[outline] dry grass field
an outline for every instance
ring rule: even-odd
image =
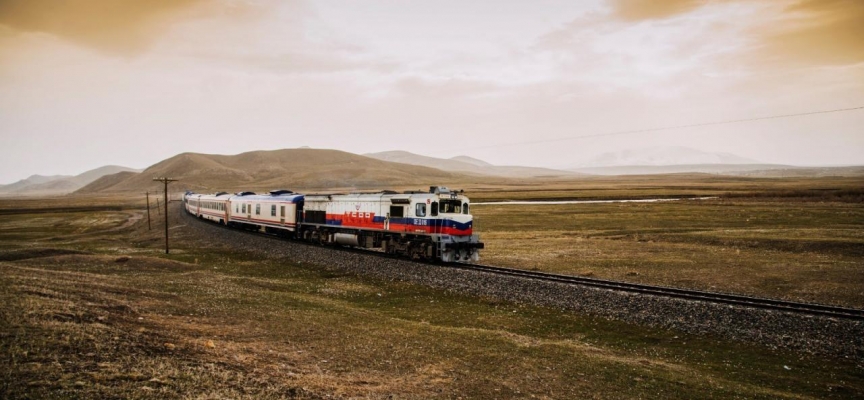
[[[148,232],[139,198],[90,199],[79,197],[33,205],[9,200],[0,205],[0,374],[0,397],[243,398],[323,398],[327,397],[468,398],[854,398],[864,396],[864,369],[853,361],[823,358],[615,322],[557,310],[457,295],[406,283],[395,283],[348,275],[321,265],[300,265],[287,259],[233,250],[191,235],[189,220],[172,215],[172,255],[163,255],[160,220]],[[853,304],[862,300],[855,295],[832,297],[825,288],[860,289],[860,242],[861,204],[853,203],[776,202],[770,199],[736,199],[694,203],[603,205],[585,208],[532,205],[532,218],[513,216],[504,206],[477,206],[478,226],[489,246],[485,262],[518,264],[534,251],[532,268],[635,280],[782,294],[765,283],[780,263],[793,286],[821,300]],[[735,264],[716,262],[700,267],[691,265],[710,256],[734,258]],[[730,275],[760,274],[757,285]],[[505,226],[513,226],[521,235],[506,232]],[[499,244],[519,239],[506,249]],[[726,273],[711,270],[724,265]]]
[[[853,192],[858,194],[849,196],[862,202],[861,190],[864,186],[864,177],[780,178],[752,178],[692,173],[686,174],[621,176],[594,176],[577,179],[535,179],[511,180],[481,184],[469,184],[465,190],[473,202],[520,200],[588,200],[699,197],[706,196],[778,198],[800,200],[806,197],[811,200],[831,194]]]
[[[801,200],[735,198],[712,200],[688,200],[671,202],[546,205],[479,205],[474,207],[477,228],[487,246],[482,255],[483,262],[489,264],[644,283],[740,293],[802,301],[828,303],[864,308],[864,203],[828,202]]]

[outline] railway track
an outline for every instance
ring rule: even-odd
[[[442,267],[465,270],[551,282],[592,287],[610,290],[706,302],[761,309],[851,320],[864,321],[864,310],[817,304],[796,302],[731,294],[648,285],[576,276],[564,275],[517,269],[476,264],[458,263],[440,263],[414,260],[414,261]],[[405,258],[386,254],[378,251],[344,247],[327,247],[333,250],[359,253],[386,258],[405,260]],[[280,236],[254,231],[224,227],[220,227],[262,237],[288,239]],[[295,243],[318,247],[322,246],[306,242],[291,240]],[[200,222],[216,225],[208,221],[197,219],[183,212],[187,216]]]
[[[548,281],[635,293],[684,299],[787,312],[792,312],[817,316],[857,320],[864,320],[864,310],[818,304],[794,302],[788,301],[731,294],[702,291],[631,283],[575,276],[562,275],[515,269],[475,264],[466,264],[450,263],[444,265],[453,268]]]

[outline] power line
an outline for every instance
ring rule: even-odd
[[[729,120],[673,126],[642,129],[617,131],[603,133],[548,139],[536,140],[492,145],[469,148],[475,150],[520,145],[557,142],[589,138],[630,134],[698,127],[738,123],[783,118],[842,112],[864,109],[864,105],[857,107],[808,112],[778,115],[750,118],[733,120]]]

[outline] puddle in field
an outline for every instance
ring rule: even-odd
[[[611,203],[642,203],[663,202],[689,200],[706,200],[715,199],[719,198],[715,196],[713,197],[677,198],[647,199],[629,199],[607,200],[586,200],[548,201],[511,201],[489,202],[483,202],[471,203],[472,206],[481,205],[551,205],[574,204],[588,204]]]

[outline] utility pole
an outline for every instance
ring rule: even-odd
[[[165,214],[164,212],[165,220],[165,253],[169,254],[168,214],[168,184],[178,180],[165,177],[159,178],[153,178],[153,181],[158,181],[164,183],[164,200]]]
[[[157,213],[161,215],[161,206],[158,197],[156,198],[157,206]]]
[[[147,200],[147,208],[148,226],[148,230],[152,230],[151,222],[150,207],[149,196],[149,192],[150,191],[146,192]]]

